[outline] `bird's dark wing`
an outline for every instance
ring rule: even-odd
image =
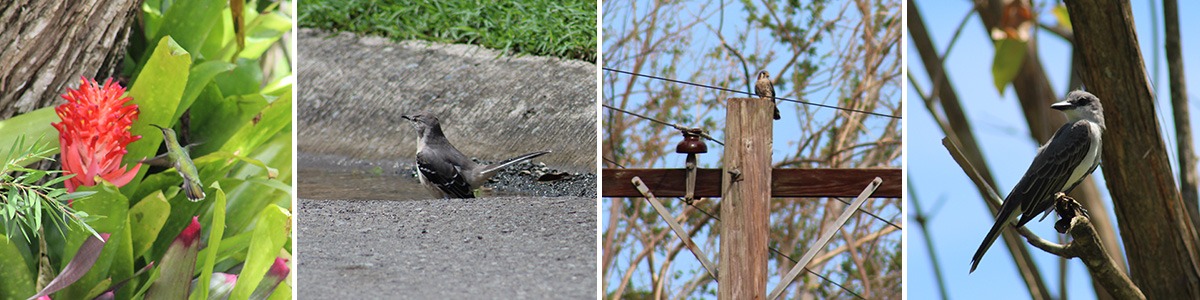
[[[972,258],[970,271],[974,271],[986,252],[998,237],[1014,212],[1021,211],[1021,216],[1016,226],[1022,226],[1054,205],[1052,197],[1067,183],[1072,172],[1084,159],[1091,145],[1090,130],[1085,120],[1065,125],[1058,130],[1047,145],[1039,151],[1029,169],[1003,203],[996,220]]]
[[[423,152],[417,154],[417,162],[419,171],[429,184],[433,185],[447,195],[454,198],[474,198],[471,187],[461,172],[462,168],[449,162],[443,158]]]
[[[1065,125],[1058,130],[1047,145],[1040,151],[1023,177],[1006,198],[1006,204],[1011,200],[1020,205],[1021,215],[1016,226],[1022,226],[1053,206],[1053,196],[1064,188],[1070,178],[1071,174],[1082,162],[1091,147],[1091,131],[1086,121],[1079,121]]]

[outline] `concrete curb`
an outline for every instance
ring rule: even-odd
[[[533,151],[548,150],[554,152],[534,160],[562,170],[595,173],[596,133],[595,65],[587,62],[544,57],[503,55],[498,51],[471,45],[433,43],[424,41],[392,41],[386,38],[302,29],[298,32],[298,144],[298,160],[301,166],[331,166],[355,168],[361,165],[377,165],[391,172],[411,165],[416,146],[416,132],[400,115],[427,111],[440,117],[448,137],[465,155],[487,160],[498,160]]]

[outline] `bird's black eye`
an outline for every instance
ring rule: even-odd
[[[1091,97],[1082,97],[1078,99],[1077,99],[1075,103],[1076,105],[1083,106],[1087,105],[1091,103],[1092,99]]]

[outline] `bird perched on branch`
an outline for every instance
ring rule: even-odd
[[[402,118],[413,122],[419,136],[417,154],[418,177],[423,186],[430,190],[435,198],[474,198],[473,190],[479,187],[498,172],[511,165],[549,153],[551,151],[541,151],[529,153],[505,160],[498,163],[487,165],[477,164],[459,151],[448,141],[443,132],[438,118],[429,114],[403,115]]]
[[[1047,143],[1040,148],[1031,165],[1024,175],[1003,202],[994,224],[973,257],[971,264],[971,273],[975,270],[982,257],[999,235],[1004,224],[1013,224],[1016,228],[1024,225],[1039,215],[1047,216],[1052,209],[1058,193],[1069,193],[1099,166],[1101,150],[1101,136],[1105,128],[1102,107],[1097,97],[1085,91],[1079,90],[1070,93],[1065,100],[1052,104],[1051,108],[1062,111],[1068,118],[1067,123],[1060,127]]]
[[[775,103],[775,93],[769,73],[764,70],[759,72],[758,73],[757,80],[755,86],[755,91],[758,96],[765,99],[768,99]],[[780,113],[777,107],[775,107],[773,119],[778,120],[781,118]]]

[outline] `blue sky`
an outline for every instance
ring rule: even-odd
[[[968,275],[970,258],[994,221],[972,184],[948,155],[939,141],[944,135],[926,111],[917,94],[910,86],[907,92],[906,165],[909,182],[926,212],[932,215],[929,225],[950,298],[967,298],[1028,299],[1029,295],[1002,240],[993,245],[975,273]],[[1030,137],[1018,102],[1011,88],[1002,96],[992,84],[991,70],[992,44],[977,16],[972,15],[945,64],[993,174],[999,183],[998,191],[1005,195],[1022,175],[1032,160],[1037,146]],[[1165,131],[1172,162],[1176,161],[1166,67],[1162,48],[1161,1],[1133,1],[1133,10],[1147,72],[1157,72],[1158,76],[1151,75],[1158,98],[1160,127]],[[907,237],[906,289],[910,299],[929,299],[939,296],[928,249],[915,222],[909,222],[905,233]],[[916,1],[936,46],[942,53],[962,18],[972,9],[969,1]],[[1200,84],[1200,51],[1194,50],[1200,47],[1200,19],[1187,17],[1187,12],[1200,11],[1200,5],[1194,1],[1180,1],[1181,22],[1185,70],[1191,92],[1189,105],[1192,111],[1200,110],[1195,101],[1195,90]],[[1077,87],[1067,87],[1070,50],[1067,44],[1050,34],[1038,30],[1039,56],[1057,95]],[[1086,269],[1078,260],[1070,260],[1067,272],[1067,296],[1072,299],[1096,298]],[[1060,295],[1058,257],[1031,248],[1031,252],[1053,294]],[[930,87],[927,73],[909,40],[908,70],[925,91]],[[1048,217],[1046,221],[1029,223],[1027,227],[1046,239],[1055,240],[1059,235],[1052,229],[1053,223]],[[1105,199],[1110,200],[1099,169],[1095,174]],[[1159,24],[1152,24],[1150,4],[1157,6]],[[1157,50],[1152,43],[1152,32],[1159,30]],[[1048,13],[1038,17],[1043,20],[1052,20]],[[1151,63],[1157,51],[1160,61]],[[1197,122],[1193,119],[1193,132],[1197,131]],[[1057,99],[1045,99],[1048,105]],[[1106,201],[1111,214],[1111,201]]]

